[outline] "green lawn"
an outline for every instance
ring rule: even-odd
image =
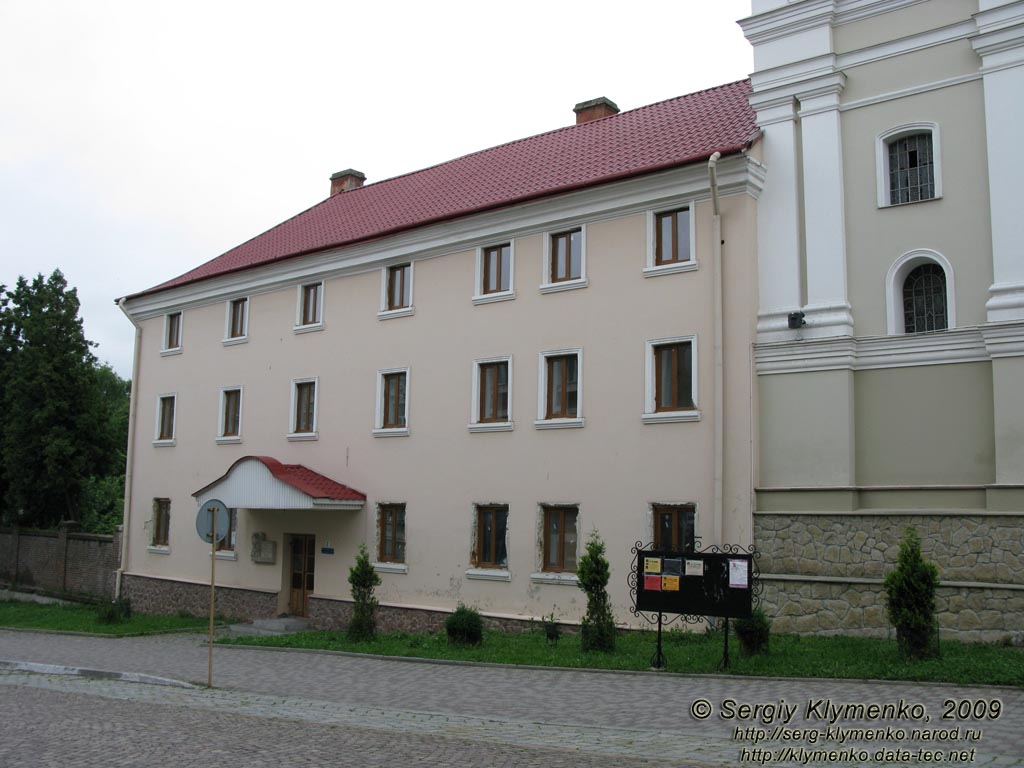
[[[99,607],[94,605],[74,604],[43,604],[15,601],[0,601],[0,628],[22,628],[124,635],[193,628],[199,630],[208,626],[208,618],[198,617],[154,616],[135,614],[128,620],[122,623],[103,623],[98,619]]]
[[[742,657],[736,638],[730,638],[730,673],[742,675],[874,679],[1024,686],[1024,649],[1004,646],[942,642],[940,659],[912,662],[901,659],[894,641],[844,637],[813,637],[790,635],[772,635],[769,655],[757,657]],[[348,643],[344,633],[308,632],[278,637],[241,637],[218,642],[262,646],[322,649],[395,656],[599,669],[648,670],[657,643],[654,632],[620,633],[616,653],[581,652],[578,637],[563,637],[556,646],[548,645],[540,630],[521,634],[485,631],[484,643],[478,647],[457,647],[449,645],[445,634],[383,634],[371,643]],[[684,673],[717,673],[723,650],[722,636],[672,631],[665,633],[663,646],[668,671]]]

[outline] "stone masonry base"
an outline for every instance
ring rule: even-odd
[[[124,575],[122,585],[122,596],[129,599],[134,610],[144,613],[158,615],[175,615],[182,612],[198,616],[206,615],[209,610],[210,586],[140,576]],[[242,620],[274,617],[277,613],[277,594],[217,586],[215,596],[215,609],[217,614],[226,618]]]

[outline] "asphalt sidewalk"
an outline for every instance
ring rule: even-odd
[[[135,702],[141,705],[231,712],[252,717],[370,729],[405,736],[425,734],[480,742],[565,750],[596,756],[642,758],[694,765],[963,765],[1024,767],[1024,689],[902,683],[595,672],[407,662],[315,652],[263,650],[223,646],[215,647],[214,690],[206,690],[207,650],[204,635],[163,635],[133,638],[105,638],[0,630],[0,661],[10,663],[0,674],[0,686],[11,689],[72,693]],[[87,680],[54,674],[54,669],[25,667],[25,663],[131,674],[138,682],[123,682],[118,675],[92,673]],[[960,702],[983,702],[984,718],[957,719]],[[169,686],[151,677],[196,683],[195,688]]]

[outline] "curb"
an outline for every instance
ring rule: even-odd
[[[184,681],[131,672],[119,672],[28,662],[0,660],[0,671],[23,672],[38,674],[61,675],[76,676],[91,679],[120,681],[181,688],[194,689],[198,686]]]

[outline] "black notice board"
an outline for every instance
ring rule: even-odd
[[[637,609],[641,611],[732,618],[749,618],[752,612],[753,580],[753,556],[749,554],[677,552],[657,550],[640,550],[637,554]]]

